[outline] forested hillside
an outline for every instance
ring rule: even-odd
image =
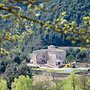
[[[66,12],[67,14],[67,16],[65,18],[69,21],[76,21],[77,25],[79,25],[84,22],[82,22],[84,16],[90,16],[90,1],[88,0],[83,1],[85,0],[50,0],[52,1],[48,3],[44,3],[45,10],[46,9],[52,10],[52,12],[43,12],[43,11],[39,14],[42,14],[38,17],[39,19],[44,21],[44,22],[48,20],[50,21],[54,21],[52,20],[57,19],[62,12]],[[53,45],[64,46],[71,46],[73,45],[69,42],[71,41],[67,41],[64,36],[52,31],[53,30],[50,30],[45,32],[49,34],[45,35],[44,33],[44,36],[42,31],[39,33],[38,34],[42,37],[40,37],[43,42],[44,42],[44,46],[46,45],[55,44]],[[51,9],[53,8],[54,10]]]
[[[13,17],[12,18],[6,19],[0,19],[0,28],[2,31],[0,32],[4,33],[6,29],[7,32],[12,30],[14,31],[13,34],[17,34],[17,31],[19,31],[19,33],[18,35],[23,33],[23,32],[28,30],[26,29],[30,29],[34,30],[29,32],[32,34],[33,33],[32,37],[31,35],[22,40],[21,43],[20,42],[18,46],[17,43],[17,42],[12,43],[10,42],[6,42],[6,44],[4,44],[4,48],[5,46],[7,50],[11,49],[12,46],[12,48],[16,47],[16,50],[18,47],[21,52],[22,50],[22,54],[20,55],[24,56],[22,55],[27,55],[27,51],[29,53],[33,51],[34,50],[44,48],[48,47],[47,46],[52,44],[58,46],[78,46],[78,44],[72,44],[70,40],[66,40],[66,37],[62,34],[56,32],[50,29],[46,30],[45,29],[44,27],[40,27],[40,25],[34,24],[32,23],[34,22],[25,22],[25,20],[24,20],[20,22]],[[67,15],[65,17],[66,20],[71,21],[76,21],[77,25],[81,25],[79,24],[83,23],[82,20],[84,16],[90,16],[90,0],[51,0],[51,1],[47,3],[48,2],[44,2],[43,5],[43,7],[48,11],[43,12],[43,10],[38,12],[39,11],[35,12],[32,12],[38,16],[36,17],[29,12],[30,8],[25,5],[18,3],[14,3],[15,7],[16,5],[21,7],[23,7],[21,8],[25,11],[24,15],[28,14],[28,16],[30,16],[38,20],[42,20],[43,22],[50,21],[51,24],[53,20],[58,18],[61,14],[62,12],[66,12]],[[10,4],[6,3],[7,6],[12,5],[13,5],[12,0]],[[3,12],[5,15],[9,13],[3,11]],[[37,6],[39,6],[39,2],[36,2]],[[4,1],[0,1],[0,2],[5,3]],[[16,35],[14,38],[19,36]],[[29,26],[33,26],[33,28],[32,28]],[[22,38],[24,37],[21,34]],[[19,26],[18,24],[17,22],[19,22]],[[7,34],[9,34],[8,32]],[[2,15],[2,12],[1,13]]]
[[[66,19],[70,21],[71,19],[71,21],[74,20],[78,23],[76,24],[80,24],[82,21],[82,17],[86,16],[90,16],[90,0],[52,0],[52,2],[50,2],[47,4],[45,4],[45,7],[51,9],[53,8],[57,8],[57,10],[52,13],[48,15],[49,14],[45,15],[45,14],[41,17],[43,20],[43,17],[47,17],[45,18],[48,19],[53,20],[53,19],[58,17],[60,13],[61,14],[63,12],[67,12],[67,14]]]
[[[52,21],[55,19],[57,19],[62,12],[66,12],[67,14],[67,16],[65,18],[69,21],[76,21],[76,22],[79,26],[82,22],[83,17],[86,16],[90,16],[90,0],[50,0],[52,1],[48,3],[44,3],[44,6],[46,10],[48,10],[46,9],[52,10],[53,7],[55,9],[51,12],[44,12],[42,10],[40,14],[42,14],[37,18],[45,22],[46,21],[48,20],[49,22],[49,20]],[[62,46],[79,46],[75,44],[73,45],[70,40],[66,40],[66,38],[62,34],[55,32],[51,30],[44,30],[44,32],[41,30],[44,28],[41,28],[40,32],[37,27],[36,25],[35,35],[31,38],[33,39],[27,39],[27,45],[24,46],[23,49],[25,48],[26,53],[27,52],[29,47],[29,51],[31,48],[31,52],[33,50],[44,48],[48,47],[46,46],[53,44],[51,45]],[[24,54],[25,56],[25,51]],[[33,42],[34,41],[36,42]]]

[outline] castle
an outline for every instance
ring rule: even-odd
[[[55,67],[59,68],[61,66],[65,64],[66,54],[66,50],[63,50],[59,49],[52,45],[48,46],[48,49],[43,49],[34,51],[32,54],[31,60],[31,64],[41,66],[41,65],[49,67]]]

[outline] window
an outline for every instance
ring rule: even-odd
[[[56,62],[56,65],[60,65],[60,62]]]
[[[58,65],[60,65],[60,62],[58,62]]]

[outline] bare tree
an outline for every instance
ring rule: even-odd
[[[52,87],[53,83],[52,81],[48,80],[44,80],[39,82],[38,82],[34,85],[33,90],[47,90]]]
[[[51,80],[55,83],[55,87],[54,90],[64,90],[62,88],[64,84],[64,82],[57,77],[55,77],[55,73],[56,74],[54,71],[51,75],[53,80]]]

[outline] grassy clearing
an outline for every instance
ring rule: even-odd
[[[65,70],[63,70],[57,69],[59,70],[55,69],[57,70],[46,68],[32,68],[32,70],[38,70],[50,72],[62,73],[66,73]],[[74,73],[83,72],[87,70],[83,70],[75,68],[72,72]],[[65,68],[68,69],[70,68]]]
[[[35,75],[34,77],[33,75],[33,82],[36,83],[47,80],[52,81],[53,78],[50,76],[39,75]]]
[[[38,70],[51,72],[60,72],[64,73],[64,70],[56,70],[45,68],[32,68],[32,70]]]

